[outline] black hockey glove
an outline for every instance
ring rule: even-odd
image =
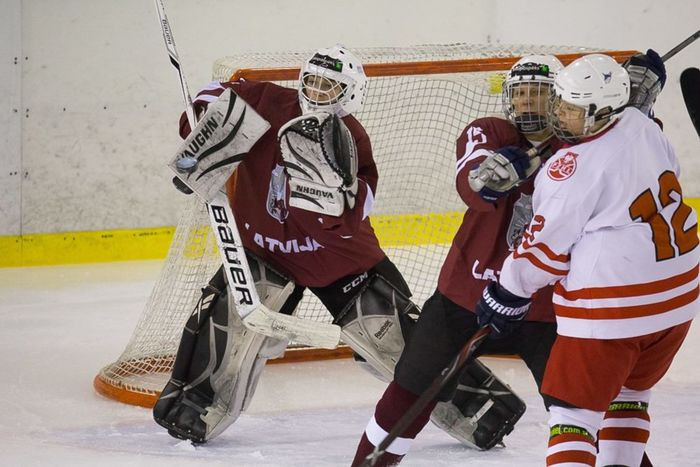
[[[483,327],[487,325],[491,327],[490,337],[495,339],[504,338],[511,334],[526,315],[530,307],[531,299],[514,295],[496,282],[490,282],[483,292],[482,297],[479,301],[476,306],[475,312],[477,316],[479,326]]]
[[[660,56],[652,49],[648,49],[646,54],[635,54],[622,65],[629,73],[631,91],[628,105],[637,108],[647,115],[651,115],[652,107],[658,95],[664,87],[667,77],[664,63]]]
[[[662,90],[667,79],[667,75],[665,65],[662,59],[656,51],[652,49],[648,49],[646,54],[637,54],[629,59],[629,64],[645,67],[652,71],[657,76]]]

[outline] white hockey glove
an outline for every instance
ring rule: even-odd
[[[538,155],[533,157],[527,152],[514,146],[509,146],[500,149],[496,152],[492,152],[488,157],[469,173],[468,180],[470,188],[481,196],[485,201],[493,202],[502,197],[533,175],[541,164],[541,159]]]
[[[206,201],[211,201],[222,188],[237,166],[243,159],[251,148],[270,127],[269,123],[242,99],[231,90],[227,88],[216,101],[210,104],[199,122],[184,141],[169,164],[170,168],[176,173],[178,181],[174,181],[176,187],[185,194],[189,188]]]
[[[290,193],[290,206],[310,211],[338,217],[343,214],[346,204],[351,210],[354,206],[358,187],[357,174],[358,166],[356,145],[348,128],[336,115],[325,112],[314,112],[291,120],[278,131],[278,138],[283,160],[283,165],[289,177]]]

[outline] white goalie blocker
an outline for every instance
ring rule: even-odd
[[[291,120],[278,131],[278,138],[283,159],[283,165],[289,178],[290,194],[290,206],[305,210],[338,217],[342,215],[346,206],[353,209],[358,188],[357,173],[358,165],[356,144],[348,128],[337,115],[321,111],[303,115]]]
[[[209,105],[206,112],[182,144],[168,166],[175,172],[177,177],[203,200],[210,203],[221,190],[230,176],[252,147],[270,128],[270,124],[242,99],[237,96],[231,89],[227,89],[217,100]]]

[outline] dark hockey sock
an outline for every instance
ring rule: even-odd
[[[366,457],[373,451],[375,447],[392,428],[419,397],[401,387],[393,381],[387,388],[376,407],[374,416],[360,440],[352,466],[359,466]],[[395,452],[386,452],[374,466],[380,467],[397,465],[408,449],[410,443],[428,422],[430,414],[435,406],[435,402],[430,402],[397,440],[388,449]]]
[[[380,427],[388,432],[408,410],[418,398],[419,396],[405,389],[395,382],[391,382],[377,405],[375,412],[375,418]],[[429,416],[435,406],[436,402],[432,400],[414,420],[411,424],[400,437],[414,439],[429,421]]]

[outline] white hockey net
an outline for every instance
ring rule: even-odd
[[[357,117],[369,134],[380,178],[371,220],[383,248],[402,273],[412,290],[414,303],[421,305],[434,290],[441,264],[464,213],[464,206],[454,189],[455,141],[462,129],[474,118],[502,114],[500,95],[503,74],[521,55],[533,53],[555,53],[566,63],[587,50],[577,47],[481,45],[454,44],[393,48],[353,49],[365,65],[365,70],[370,79],[366,103]],[[204,205],[192,196],[187,209],[183,212],[162,272],[126,349],[116,362],[103,368],[94,380],[99,392],[124,402],[147,406],[152,405],[169,374],[184,324],[199,297],[200,291],[219,266],[219,258]],[[251,54],[221,58],[214,64],[214,80],[227,81],[236,74],[245,78],[275,81],[295,88],[299,65],[313,52],[302,52]],[[311,319],[330,321],[330,316],[315,298],[307,293],[296,314]],[[622,61],[629,52],[610,53]]]

